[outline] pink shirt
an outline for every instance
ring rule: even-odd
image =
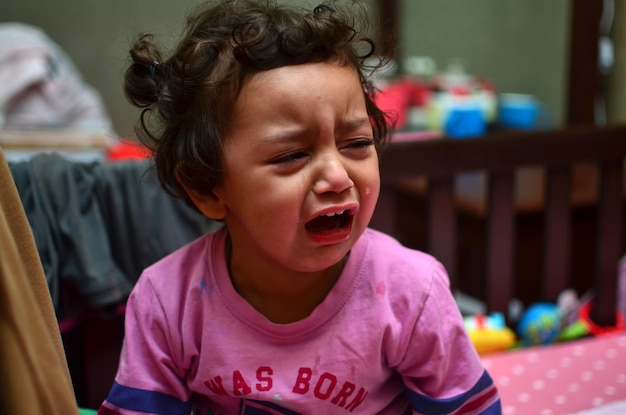
[[[306,319],[290,324],[274,324],[248,304],[232,287],[224,257],[227,230],[223,228],[200,238],[146,269],[134,288],[127,306],[125,343],[115,384],[100,410],[100,414],[189,414],[193,409],[199,414],[401,414],[419,413],[438,414],[500,414],[500,403],[498,393],[466,334],[461,316],[449,289],[447,274],[442,265],[429,255],[405,248],[387,235],[368,229],[353,248],[341,276],[327,297]]]

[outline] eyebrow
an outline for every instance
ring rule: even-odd
[[[365,125],[371,126],[371,122],[369,117],[362,117],[358,118],[350,119],[346,121],[341,121],[336,129],[337,131],[342,132],[351,131],[355,129],[359,128]]]
[[[291,128],[286,130],[282,130],[278,132],[272,132],[266,135],[259,137],[259,143],[262,144],[267,143],[278,142],[289,141],[303,135],[307,129],[304,128]]]
[[[264,136],[260,136],[258,144],[261,145],[274,142],[284,142],[292,140],[302,136],[306,134],[307,128],[290,128],[274,133],[270,133]],[[340,120],[334,131],[340,134],[352,131],[367,125],[371,125],[371,120],[367,117],[360,117],[347,120]]]

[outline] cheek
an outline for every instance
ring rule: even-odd
[[[274,180],[271,178],[266,178],[266,180],[262,180],[255,184],[248,187],[250,195],[248,199],[250,203],[249,209],[254,217],[263,215],[265,220],[272,221],[280,221],[299,220],[304,196],[303,191],[302,181],[296,180]]]
[[[378,168],[378,164],[376,164],[376,168],[373,168],[369,170],[371,173],[367,175],[365,185],[364,191],[365,195],[368,199],[372,199],[377,200],[380,192],[380,176]]]
[[[377,203],[380,192],[380,182],[379,180],[375,180],[375,181],[371,183],[371,185],[366,188],[365,191],[365,196],[368,200],[371,203],[375,205]]]
[[[372,213],[376,206],[378,199],[380,191],[380,178],[378,174],[372,173],[361,178],[360,195],[362,207],[368,215]]]

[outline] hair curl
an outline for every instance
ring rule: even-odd
[[[183,38],[167,60],[150,35],[141,35],[130,49],[131,62],[126,72],[124,89],[127,99],[142,110],[136,131],[141,142],[152,151],[160,183],[166,191],[195,207],[179,182],[201,194],[209,194],[224,178],[222,155],[223,140],[232,122],[232,110],[244,80],[256,73],[288,65],[330,61],[352,66],[358,71],[363,87],[367,110],[373,125],[376,148],[380,151],[390,132],[391,122],[374,102],[375,90],[368,77],[375,68],[367,65],[375,51],[375,43],[368,35],[368,16],[364,6],[355,0],[331,0],[310,11],[269,0],[220,0],[206,2],[188,17]],[[375,66],[384,64],[379,60]]]

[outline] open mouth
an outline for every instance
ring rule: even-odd
[[[332,231],[345,228],[351,226],[354,215],[352,211],[346,210],[342,211],[319,215],[305,224],[305,229],[310,232],[317,233]]]

